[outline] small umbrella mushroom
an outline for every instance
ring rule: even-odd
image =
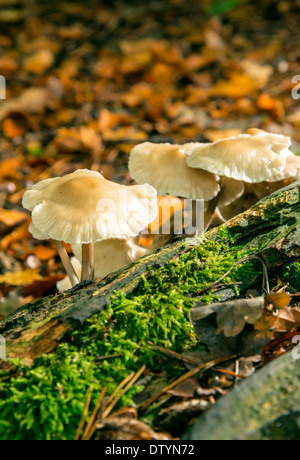
[[[190,143],[182,145],[175,145],[167,143],[161,144],[157,144],[146,142],[135,146],[130,154],[129,165],[129,170],[132,178],[138,183],[148,183],[154,187],[160,196],[172,195],[193,200],[193,215],[195,218],[196,199],[207,201],[213,200],[218,195],[220,188],[217,175],[203,170],[199,168],[195,169],[189,168],[186,162],[186,157],[188,150],[200,144],[194,143]]]
[[[124,239],[134,237],[150,223],[157,215],[157,195],[153,187],[146,185],[126,186],[117,184],[107,180],[98,172],[86,170],[79,170],[75,172],[59,178],[49,179],[39,182],[24,194],[22,206],[32,212],[32,223],[31,228],[33,235],[39,239],[52,238],[57,244],[58,248],[62,247],[62,242],[73,244],[80,244],[82,248],[82,270],[81,281],[93,278],[94,263],[93,258],[93,248],[95,242],[113,238]]]

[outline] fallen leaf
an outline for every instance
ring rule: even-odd
[[[220,303],[217,303],[205,306],[197,307],[191,309],[191,317],[192,321],[199,321],[213,314],[217,314],[217,322],[218,328],[216,332],[217,334],[224,333],[225,337],[234,337],[241,333],[247,323],[253,325],[262,315],[263,310],[265,307],[265,297],[258,297],[251,299],[242,299]]]
[[[18,223],[23,221],[28,218],[28,214],[15,210],[11,210],[1,209],[0,207],[0,222],[1,222],[6,225],[6,226],[11,227],[17,224]]]
[[[47,49],[49,48],[45,48],[38,51],[34,54],[26,59],[24,63],[24,69],[28,72],[36,74],[42,74],[49,68],[53,66],[55,59],[54,55],[51,50]]]
[[[56,255],[57,255],[57,250],[55,249],[40,245],[39,245],[35,247],[35,254],[39,259],[43,261],[47,261],[48,260]]]
[[[39,270],[27,269],[23,271],[10,272],[6,272],[4,275],[0,275],[0,284],[6,284],[10,286],[21,286],[31,284],[35,281],[43,279],[41,278],[43,277],[39,274]]]
[[[212,88],[209,91],[210,96],[217,97],[226,97],[234,99],[248,96],[256,92],[258,88],[257,83],[249,76],[238,73],[232,73],[230,80],[221,80]]]

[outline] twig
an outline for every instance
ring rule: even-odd
[[[102,421],[106,418],[108,417],[112,410],[120,399],[125,393],[133,384],[135,380],[133,379],[137,379],[139,376],[133,372],[125,378],[118,386],[111,395],[106,402],[103,408],[103,410],[101,418]],[[88,434],[87,439],[90,439],[93,435],[96,430],[96,426],[90,428],[90,430]],[[116,396],[118,393],[127,383],[127,385],[124,389],[120,395]],[[143,372],[145,368],[143,365],[143,367],[138,373],[142,370]]]
[[[244,379],[247,377],[241,375],[236,372],[231,371],[226,369],[221,369],[213,368],[212,370],[215,372],[223,374],[232,376],[237,378]]]
[[[105,356],[100,356],[96,357],[95,362],[97,363],[98,361],[102,361],[107,359],[111,359],[124,356],[124,354],[122,353],[116,353],[118,354],[113,354]]]
[[[93,391],[93,387],[91,386],[88,392],[88,393],[84,409],[81,419],[79,424],[75,435],[74,440],[79,440],[80,435],[84,426],[85,420],[87,416],[90,404]]]
[[[189,357],[187,357],[171,350],[165,348],[154,344],[150,341],[146,342],[152,347],[168,356],[169,356],[180,361],[182,361],[186,363],[194,365],[198,365],[200,364],[199,360],[194,359]]]
[[[214,292],[218,290],[223,287],[234,286],[242,285],[242,282],[234,282],[230,283],[223,283],[215,286],[214,288]]]
[[[216,286],[225,278],[229,275],[234,268],[241,264],[250,260],[257,260],[261,262],[263,269],[263,290],[265,289],[267,293],[270,293],[270,289],[268,276],[267,267],[263,259],[258,256],[248,256],[244,258],[235,263],[225,274],[216,281],[210,285],[196,293],[197,295],[198,296],[202,294]]]

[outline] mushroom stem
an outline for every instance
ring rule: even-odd
[[[72,287],[79,283],[79,280],[77,276],[73,266],[70,260],[66,250],[62,242],[60,241],[55,241],[56,246],[63,265],[66,272],[70,280]]]
[[[83,244],[82,247],[82,270],[81,281],[89,280],[94,278],[94,244]]]
[[[212,200],[210,202],[207,210],[205,214],[204,223],[204,227],[205,231],[207,231],[211,224],[216,208],[217,208],[221,197],[222,189],[221,190],[217,196]]]

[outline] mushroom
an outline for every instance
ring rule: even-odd
[[[104,278],[109,274],[121,269],[132,263],[147,254],[148,250],[139,246],[131,239],[125,240],[114,239],[110,240],[105,240],[94,243],[94,254],[95,258],[94,262],[95,272],[95,278]],[[75,255],[71,260],[71,261],[79,278],[81,275],[81,262],[82,258],[81,247],[80,245],[72,245],[72,248]],[[70,289],[71,285],[69,278],[67,277],[57,283],[57,287],[59,291]]]
[[[283,171],[286,164],[287,151],[291,144],[290,138],[280,135],[261,132],[253,135],[247,134],[242,134],[237,136],[219,140],[210,144],[201,144],[190,148],[187,157],[187,163],[190,168],[201,168],[215,174],[244,182],[257,183],[270,179]]]
[[[69,258],[68,254],[64,246],[62,241],[55,241],[56,247],[62,263],[71,283],[72,287],[79,283],[79,279],[78,274]],[[49,239],[49,236],[46,235],[39,231],[37,227],[31,222],[27,230],[32,234],[34,238],[41,240]]]
[[[63,291],[71,289],[74,285],[71,281],[69,276],[66,276],[66,277],[56,283],[56,288],[57,286],[58,291]],[[72,257],[71,259],[71,263],[75,271],[78,280],[81,278],[82,267],[80,262],[76,257]]]
[[[243,200],[244,187],[244,183],[258,183],[264,180],[270,179],[284,170],[288,153],[288,149],[291,143],[290,139],[285,136],[258,131],[253,132],[219,140],[209,144],[199,144],[190,148],[187,154],[187,163],[190,168],[201,168],[221,176],[220,182],[221,190],[218,197],[210,204],[206,225],[210,226],[209,218],[213,216],[218,206],[218,221],[222,220],[222,212],[219,210],[229,205],[240,198]],[[237,200],[236,209],[241,209],[241,202]]]
[[[81,281],[93,278],[94,261],[93,248],[95,242],[108,239],[126,239],[136,236],[142,230],[156,217],[157,209],[157,195],[153,187],[149,185],[124,186],[108,181],[99,172],[86,170],[80,170],[59,178],[49,179],[39,182],[24,194],[23,201],[23,206],[32,212],[32,223],[29,229],[37,239],[47,239],[51,238],[56,242],[61,256],[62,242],[73,244],[80,244],[82,248],[82,270]],[[63,261],[65,267],[66,262],[65,257]],[[72,281],[74,285],[74,272]]]
[[[296,180],[300,178],[300,156],[294,154],[291,150],[287,150],[286,159],[286,164],[282,172],[271,178],[267,181],[274,182],[281,181],[287,179],[292,179]],[[263,135],[271,134],[261,129],[251,128],[246,131],[247,134],[254,136],[258,134]]]
[[[202,199],[206,201],[212,200],[218,195],[220,188],[217,175],[203,170],[199,168],[195,169],[189,168],[186,162],[187,156],[187,152],[192,148],[201,145],[197,143],[191,143],[180,145],[166,143],[162,144],[157,144],[146,142],[135,146],[130,154],[129,165],[129,170],[132,178],[138,183],[149,183],[156,189],[158,194],[163,196],[168,195],[172,195],[193,200],[193,215],[195,218],[196,202],[197,199]]]
[[[217,176],[201,169],[194,170],[188,167],[186,163],[186,154],[193,146],[202,145],[197,143],[190,143],[182,145],[175,145],[167,143],[163,144],[157,144],[146,142],[135,146],[130,154],[129,165],[129,170],[132,178],[138,183],[149,183],[154,187],[159,195],[172,195],[194,200],[199,199],[210,200],[217,196],[220,189]]]
[[[284,168],[280,173],[269,179],[258,184],[253,184],[252,187],[254,194],[260,199],[292,183],[300,178],[300,157],[294,154],[291,150],[287,150],[286,159],[286,164]],[[251,135],[262,134],[270,134],[265,131],[255,128],[250,128],[245,132]]]

